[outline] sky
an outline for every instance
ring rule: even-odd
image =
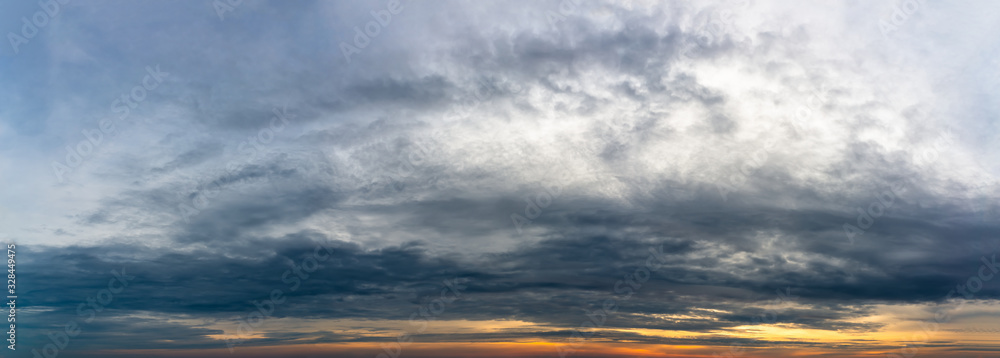
[[[1000,264],[999,122],[1000,4],[993,1],[574,1],[296,1],[206,0],[145,2],[44,0],[0,4],[0,181],[0,238],[16,264],[15,335],[2,357],[736,357],[1000,357]]]

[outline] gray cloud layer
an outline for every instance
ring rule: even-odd
[[[403,320],[434,295],[441,280],[467,278],[467,297],[447,309],[449,318],[475,320],[517,319],[547,326],[546,333],[516,331],[443,337],[427,334],[419,340],[483,341],[545,336],[560,340],[613,291],[615,282],[641,265],[649,248],[662,246],[670,259],[607,326],[708,332],[747,324],[776,290],[791,287],[802,303],[777,317],[781,321],[824,330],[876,330],[879,326],[844,321],[869,314],[873,304],[939,302],[992,255],[997,221],[994,101],[982,100],[997,78],[969,75],[991,71],[973,55],[992,52],[980,36],[950,43],[957,29],[939,23],[973,11],[928,3],[893,34],[881,36],[878,14],[892,15],[889,6],[742,2],[649,4],[623,1],[584,4],[560,16],[560,2],[410,2],[348,63],[340,50],[384,3],[246,2],[220,19],[208,3],[137,4],[114,2],[68,5],[39,39],[6,56],[2,91],[16,102],[1,111],[5,173],[15,189],[3,195],[5,226],[23,247],[24,345],[45,343],[44,333],[80,316],[76,307],[106,285],[110,270],[124,268],[137,279],[74,342],[74,349],[143,348],[219,348],[217,325],[249,310],[272,289],[286,287],[281,274],[321,242],[334,247],[334,259],[291,294],[274,318]],[[51,170],[103,118],[116,118],[111,102],[143,80],[145,67],[158,65],[170,75],[60,183]],[[373,337],[324,332],[272,333],[247,345],[380,340],[393,335],[381,330]],[[647,315],[689,314],[698,311],[713,319],[656,320]],[[664,343],[665,339],[623,334],[604,339]],[[997,298],[996,284],[986,284],[977,299]],[[969,25],[981,29],[991,16],[981,12]],[[845,223],[865,230],[849,241]],[[730,344],[733,339],[721,337],[699,343]],[[942,59],[934,45],[957,56]]]

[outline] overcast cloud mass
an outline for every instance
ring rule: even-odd
[[[1000,265],[999,160],[1000,4],[992,1],[583,1],[85,1],[45,0],[0,3],[0,99],[0,238],[16,247],[16,350],[3,349],[7,357],[827,357],[1000,357]]]

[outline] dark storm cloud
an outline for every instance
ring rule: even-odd
[[[514,319],[574,328],[584,316],[576,313],[599,308],[601,300],[622,296],[611,291],[615,281],[639,266],[648,247],[661,247],[670,260],[629,301],[620,301],[620,310],[607,327],[709,331],[748,324],[762,309],[742,307],[747,304],[773,299],[773,290],[788,287],[808,309],[796,308],[781,312],[778,321],[819,329],[872,329],[867,325],[846,323],[842,319],[861,316],[866,310],[841,306],[847,303],[859,308],[872,303],[938,301],[955,285],[974,273],[984,253],[953,250],[956,257],[945,260],[935,256],[888,255],[876,251],[911,248],[928,240],[905,241],[906,235],[880,247],[870,244],[851,252],[830,251],[843,245],[819,245],[806,238],[819,236],[808,228],[808,221],[834,221],[836,216],[797,213],[776,223],[730,213],[712,213],[668,219],[658,215],[620,215],[605,213],[601,218],[573,215],[558,236],[499,255],[488,255],[473,261],[432,256],[418,243],[376,250],[336,241],[326,244],[334,249],[332,262],[309,276],[298,291],[288,293],[288,302],[275,311],[275,317],[388,319],[405,320],[417,305],[435,296],[435,283],[457,277],[467,279],[465,297],[448,309],[449,317],[475,320]],[[289,288],[280,278],[290,262],[298,262],[326,239],[322,234],[306,232],[279,238],[248,237],[219,246],[203,240],[211,249],[199,253],[165,252],[150,255],[144,247],[64,248],[33,253],[37,260],[61,263],[44,277],[28,274],[25,281],[46,283],[33,291],[47,299],[30,302],[31,307],[53,309],[42,314],[46,322],[73,317],[75,306],[105,284],[95,279],[111,269],[123,267],[138,278],[104,315],[113,325],[119,315],[143,312],[224,319],[254,309],[247,302],[263,299],[272,288]],[[715,297],[718,303],[696,306],[724,311],[729,314],[710,313],[716,320],[683,319],[676,322],[631,314],[689,314],[698,297]],[[782,251],[769,251],[760,240],[745,234],[761,229],[778,230],[788,238]],[[210,330],[191,331],[189,339],[178,335],[182,331],[173,325],[161,329],[179,342],[199,343]],[[781,256],[789,250],[811,256],[807,262],[793,264]],[[995,285],[987,285],[976,297],[995,297],[1000,291]],[[745,263],[726,262],[738,254],[753,254],[753,260]],[[425,206],[418,212],[454,211],[447,206]],[[147,257],[140,261],[122,259],[133,255]],[[629,227],[634,235],[613,234]],[[936,247],[926,247],[916,252],[940,250]],[[685,227],[673,228],[678,223],[690,223]],[[224,215],[211,220],[227,221]]]

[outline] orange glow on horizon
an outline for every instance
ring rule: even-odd
[[[596,336],[583,341],[574,341],[568,334],[550,339],[533,338],[531,332],[539,333],[537,337],[553,337],[544,333],[565,329],[532,322],[515,320],[437,320],[424,333],[439,337],[459,337],[464,334],[516,332],[522,335],[509,336],[500,342],[450,341],[422,342],[419,336],[411,337],[411,342],[398,347],[393,327],[405,327],[406,322],[386,320],[327,320],[277,319],[269,321],[268,330],[255,331],[254,338],[265,338],[282,333],[326,331],[369,341],[346,343],[310,343],[321,335],[283,341],[285,345],[253,346],[252,340],[236,347],[232,354],[226,347],[227,334],[207,336],[218,341],[217,348],[194,350],[117,350],[101,351],[99,356],[187,357],[193,358],[223,356],[232,358],[337,356],[342,357],[375,358],[399,356],[404,358],[497,357],[559,357],[561,352],[565,357],[747,357],[884,357],[888,355],[907,353],[900,350],[906,347],[915,347],[922,358],[955,356],[956,352],[949,350],[959,345],[933,347],[925,342],[974,342],[985,357],[1000,346],[988,336],[965,333],[956,330],[970,326],[988,326],[993,323],[987,313],[995,312],[1000,301],[966,303],[960,307],[951,304],[935,305],[923,304],[871,305],[869,314],[842,320],[846,324],[858,324],[867,329],[823,329],[791,323],[744,325],[709,331],[694,331],[624,328],[597,328],[591,330],[603,332],[603,339]],[[964,315],[956,315],[929,335],[921,331],[927,321],[941,310]],[[692,315],[651,315],[667,321],[703,317]],[[714,345],[701,344],[709,342],[726,342],[733,339],[742,339],[746,346]],[[962,354],[976,354],[967,346]]]
[[[576,351],[568,351],[565,357],[641,357],[645,358],[702,357],[738,357],[753,358],[776,357],[814,357],[834,355],[838,357],[883,357],[887,354],[898,353],[898,349],[845,351],[841,350],[809,348],[780,348],[748,347],[735,350],[728,346],[635,345],[629,346],[617,343],[594,343],[581,345]],[[202,350],[119,350],[96,352],[104,356],[142,356],[148,358],[184,357],[189,358],[214,357],[255,358],[279,356],[293,358],[315,357],[319,355],[340,357],[379,358],[382,352],[391,357],[380,343],[333,343],[289,346],[238,347],[232,354],[225,348]],[[450,343],[412,343],[403,347],[398,356],[403,358],[516,357],[560,357],[559,347],[567,348],[566,344],[549,342],[509,343]],[[946,357],[953,353],[921,347],[918,354],[922,357]]]

